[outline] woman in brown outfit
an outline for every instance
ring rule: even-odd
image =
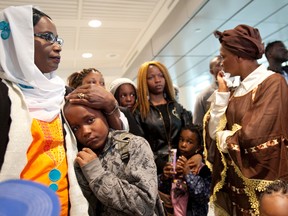
[[[241,83],[237,88],[232,90],[227,86],[224,72],[219,72],[217,78],[219,86],[211,98],[212,102],[210,110],[205,116],[206,136],[206,143],[205,147],[209,165],[212,170],[212,199],[216,215],[259,215],[259,208],[258,197],[266,186],[276,179],[288,180],[288,162],[287,158],[288,136],[288,89],[284,78],[280,75],[268,70],[264,66],[257,63],[257,59],[261,58],[264,51],[264,47],[258,29],[245,25],[239,25],[233,29],[222,32],[216,31],[215,34],[221,43],[220,54],[222,58],[223,70],[234,76],[240,76]]]

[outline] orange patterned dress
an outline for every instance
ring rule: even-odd
[[[62,125],[61,120],[59,115],[51,122],[46,122],[34,119],[33,120],[31,129],[33,140],[27,152],[27,161],[28,161],[21,174],[21,179],[26,179],[41,183],[47,186],[56,192],[59,197],[61,205],[61,216],[68,216],[68,208],[69,204],[68,197],[68,184],[67,171],[68,169],[64,145],[64,141]]]

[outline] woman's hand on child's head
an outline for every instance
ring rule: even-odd
[[[173,164],[169,162],[167,162],[163,169],[163,175],[164,179],[166,179],[173,178],[173,177],[176,173],[173,169]]]
[[[108,112],[110,112],[115,106],[115,99],[112,93],[111,93],[101,86],[87,84],[78,87],[67,96],[66,95],[66,99],[70,101],[70,103],[79,104],[81,104],[92,108],[105,110],[103,111]]]
[[[79,151],[76,158],[77,163],[82,167],[87,164],[98,157],[97,156],[90,148],[83,148],[82,151]]]

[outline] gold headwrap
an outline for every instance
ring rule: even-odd
[[[246,25],[242,24],[237,26],[233,29],[223,31],[225,32],[216,31],[214,32],[215,38],[216,36],[219,40],[222,46],[234,54],[240,57],[248,59],[260,59],[262,56],[264,52],[264,45],[261,38],[260,34],[257,28],[253,28],[253,27]]]

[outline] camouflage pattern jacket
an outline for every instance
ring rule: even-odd
[[[148,143],[144,138],[130,134],[124,131],[110,131],[104,148],[99,157],[81,168],[77,163],[75,165],[76,175],[84,195],[89,203],[89,215],[114,215],[112,216],[131,215],[135,216],[138,215],[164,215],[162,206],[158,196],[156,167],[151,149]]]

